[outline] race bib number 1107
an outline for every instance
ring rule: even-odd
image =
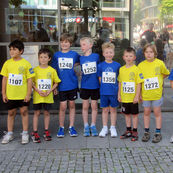
[[[18,75],[16,74],[10,74],[12,73],[9,74],[8,83],[10,85],[19,86],[23,85],[23,75],[19,74]]]

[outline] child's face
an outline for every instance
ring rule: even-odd
[[[70,49],[71,43],[67,40],[62,41],[60,42],[61,50],[64,51],[69,51]]]
[[[104,56],[106,61],[112,61],[112,60],[114,56],[114,49],[110,48],[105,48],[103,51],[103,56]]]
[[[123,58],[126,64],[132,64],[136,58],[136,57],[133,52],[124,52]]]
[[[10,57],[12,58],[16,58],[21,57],[22,52],[23,54],[23,49],[21,52],[18,48],[12,47],[9,48]]]
[[[38,57],[40,65],[48,65],[48,64],[51,59],[48,55],[49,54],[43,53],[42,52],[39,56],[39,59]]]
[[[155,58],[154,51],[149,47],[147,48],[146,49],[144,53],[145,57],[147,61],[153,61]]]
[[[87,41],[88,40],[82,40],[84,41],[80,41],[80,43],[81,49],[84,54],[92,48],[92,44]]]

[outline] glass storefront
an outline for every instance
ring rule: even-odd
[[[122,59],[122,55],[123,49],[129,46],[130,30],[130,0],[60,0],[25,0],[26,4],[21,4],[20,8],[14,8],[14,6],[7,7],[7,3],[4,9],[3,7],[4,15],[2,22],[4,20],[3,33],[3,37],[0,41],[0,46],[2,47],[3,51],[0,52],[0,56],[4,57],[3,62],[6,60],[9,55],[8,50],[8,45],[12,40],[17,39],[21,39],[25,43],[26,47],[26,51],[24,57],[28,57],[28,59],[34,67],[38,64],[37,57],[37,51],[42,47],[46,47],[50,48],[53,53],[59,49],[59,38],[62,33],[67,32],[73,35],[74,41],[71,48],[81,54],[79,42],[83,36],[91,36],[94,40],[93,52],[96,52],[100,54],[101,60],[103,60],[101,49],[101,45],[103,42],[110,41],[114,43],[116,48],[115,53],[115,60],[123,64]],[[1,19],[3,17],[0,15]]]

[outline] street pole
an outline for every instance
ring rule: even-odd
[[[58,0],[57,3],[58,17],[58,48],[60,52],[60,44],[61,30],[61,0]]]
[[[129,16],[129,25],[130,39],[130,46],[133,46],[133,0],[129,0],[130,2]]]

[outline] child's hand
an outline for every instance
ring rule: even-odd
[[[139,102],[139,97],[137,96],[135,96],[133,102],[133,104],[135,104]]]
[[[142,97],[140,94],[139,101],[140,103],[143,102]]]
[[[45,92],[46,96],[47,96],[53,91],[49,90]]]
[[[53,93],[55,94],[53,95],[57,95],[58,93],[57,89],[54,89]]]
[[[24,102],[29,102],[30,100],[30,96],[27,95],[24,100]]]
[[[46,92],[44,92],[40,90],[38,90],[39,95],[43,97],[46,97]]]
[[[3,95],[2,98],[4,103],[7,103],[8,101],[8,99],[6,95]]]
[[[121,98],[122,97],[118,96],[118,101],[121,102]]]

